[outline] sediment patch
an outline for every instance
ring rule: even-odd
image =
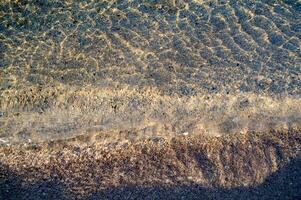
[[[119,199],[131,199],[137,197],[157,197],[177,187],[183,194],[198,195],[194,198],[209,196],[219,198],[223,197],[223,191],[232,190],[251,190],[266,184],[265,180],[292,162],[296,164],[300,158],[301,139],[300,130],[285,132],[278,132],[252,133],[232,135],[225,135],[219,138],[199,136],[195,137],[155,138],[119,144],[115,143],[105,145],[96,142],[89,145],[82,138],[58,141],[54,143],[45,143],[37,145],[14,145],[0,148],[1,176],[1,196],[6,197],[13,197],[23,199],[42,197],[78,198],[80,199],[97,197],[101,199],[112,197]],[[279,197],[293,198],[300,194],[296,188],[291,188],[295,193],[289,193],[279,190]],[[281,177],[288,177],[291,182],[292,187],[300,183],[298,177],[291,179],[289,174],[282,174]],[[249,195],[256,200],[257,195],[268,195],[270,191],[266,187],[260,193]],[[243,197],[244,194],[237,194],[230,192],[230,197]],[[294,170],[301,169],[294,165]],[[273,180],[267,184],[273,185]],[[170,193],[170,197],[180,198],[174,196]],[[152,187],[155,193],[150,192]]]

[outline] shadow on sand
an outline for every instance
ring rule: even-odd
[[[27,184],[16,174],[10,171],[7,166],[0,165],[0,199],[7,200],[31,199],[33,200],[44,199],[42,200],[55,199],[69,199],[66,195],[64,190],[64,186],[61,184],[59,180],[41,180],[37,183],[33,184]]]
[[[213,189],[204,188],[197,185],[184,186],[166,187],[153,186],[155,187],[130,186],[120,187],[104,190],[91,194],[86,200],[99,199],[282,199],[301,199],[301,157],[293,160],[288,164],[267,178],[264,183],[256,187],[251,188],[245,187],[230,189],[215,188]],[[55,180],[42,180],[35,184],[25,184],[20,177],[9,170],[6,166],[0,165],[0,199],[53,199],[74,199],[74,195],[69,195],[66,188],[59,179]]]

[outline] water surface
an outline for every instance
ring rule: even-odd
[[[36,1],[1,1],[0,6],[0,101],[1,105],[0,128],[0,136],[4,142],[37,141],[68,137],[80,134],[126,131],[135,136],[193,133],[220,135],[226,133],[266,130],[272,128],[293,128],[301,125],[300,109],[301,81],[301,53],[300,49],[301,29],[301,1],[267,1],[233,0],[155,1],[129,0],[117,1]]]

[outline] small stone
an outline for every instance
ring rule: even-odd
[[[186,136],[190,134],[188,132],[184,132],[183,131],[182,135]]]
[[[0,143],[8,143],[8,141],[2,138],[0,138]]]

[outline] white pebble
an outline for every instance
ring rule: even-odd
[[[190,133],[187,132],[183,132],[182,135],[186,136]]]
[[[0,138],[0,142],[5,143],[9,142],[5,140],[3,140],[5,139]]]

